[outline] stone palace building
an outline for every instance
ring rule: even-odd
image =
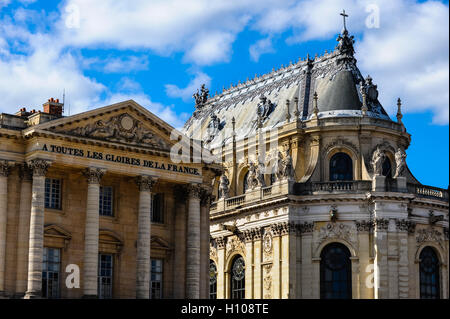
[[[210,213],[211,230],[210,253],[210,298],[365,298],[449,298],[448,271],[449,254],[448,215],[449,203],[448,190],[421,184],[408,169],[405,152],[412,141],[402,122],[401,101],[397,100],[398,110],[396,121],[391,120],[378,100],[377,86],[370,76],[362,77],[354,57],[354,41],[344,25],[335,50],[322,56],[310,57],[234,86],[208,99],[207,88],[196,94],[196,111],[182,129],[189,137],[202,140],[205,147],[222,160],[225,172],[214,184],[214,200]]]
[[[169,150],[178,140],[171,140],[172,127],[132,100],[63,118],[63,105],[57,100],[49,99],[42,112],[21,110],[13,115],[0,113],[0,298],[207,298],[209,293],[209,207],[212,181],[221,169],[217,164],[191,163],[172,163]]]

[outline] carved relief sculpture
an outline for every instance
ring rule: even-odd
[[[228,198],[229,196],[229,180],[225,174],[222,174],[221,178],[220,176],[219,191],[219,197],[222,198]]]
[[[386,156],[384,152],[379,149],[381,148],[377,147],[373,154],[371,164],[373,169],[374,175],[374,176],[378,176],[382,175],[383,166],[383,162],[384,162]]]
[[[396,169],[395,173],[394,178],[401,177],[403,177],[405,174],[406,162],[406,153],[400,148],[399,147],[396,153],[395,152]]]

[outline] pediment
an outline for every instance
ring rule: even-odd
[[[48,122],[33,127],[34,131],[46,131],[72,137],[116,143],[165,151],[169,151],[171,146],[177,141],[171,141],[170,135],[174,128],[135,102],[130,100],[90,111]]]
[[[169,250],[170,248],[170,247],[169,243],[160,237],[156,236],[152,236],[151,239],[151,247],[152,249],[156,249]]]
[[[53,224],[49,224],[44,227],[44,235],[53,237],[57,237],[67,239],[71,239],[72,236],[71,235],[68,231],[65,230],[61,227]]]
[[[100,243],[111,244],[122,246],[123,245],[123,241],[118,234],[110,230],[104,229],[100,229],[99,232],[99,241]]]

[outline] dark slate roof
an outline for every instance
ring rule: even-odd
[[[378,92],[370,77],[364,79],[356,65],[353,46],[353,36],[349,36],[347,30],[343,30],[337,39],[338,43],[336,49],[332,52],[313,59],[306,59],[247,81],[224,91],[220,94],[209,98],[205,104],[196,106],[196,110],[193,115],[185,124],[183,130],[188,136],[205,141],[212,146],[221,139],[216,137],[221,134],[225,134],[225,141],[231,137],[231,132],[225,132],[224,127],[231,127],[232,117],[236,119],[236,132],[238,139],[256,134],[258,117],[257,110],[262,101],[260,97],[264,96],[271,104],[269,115],[264,117],[262,124],[263,130],[272,128],[286,123],[286,117],[287,111],[286,100],[290,100],[290,113],[293,120],[295,109],[295,98],[298,98],[298,107],[299,117],[303,120],[308,120],[313,113],[313,94],[317,91],[318,101],[319,117],[348,116],[362,116],[361,108],[363,103],[362,92],[366,92],[367,100],[368,116],[391,120],[377,99]]]

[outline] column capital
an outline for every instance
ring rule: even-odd
[[[189,184],[187,188],[188,194],[189,194],[189,198],[201,199],[202,189],[202,187],[198,184]]]
[[[136,183],[138,186],[140,191],[149,191],[151,192],[153,187],[157,181],[157,178],[151,176],[145,175],[141,175],[136,178]]]
[[[27,181],[31,181],[32,179],[33,173],[32,169],[25,163],[21,163],[23,164],[19,164],[19,175],[22,180]]]
[[[35,159],[33,160],[32,160],[27,163],[28,167],[32,170],[33,177],[41,177],[45,176],[51,163],[51,161],[43,159]]]
[[[0,177],[8,177],[9,173],[10,173],[11,163],[12,162],[5,160],[1,160],[0,158]]]
[[[201,206],[210,206],[212,199],[212,188],[208,186],[203,186],[202,188],[201,186],[200,196],[201,202]]]
[[[87,178],[88,184],[99,184],[102,178],[106,171],[105,169],[91,167],[87,167],[83,172],[83,175]]]

